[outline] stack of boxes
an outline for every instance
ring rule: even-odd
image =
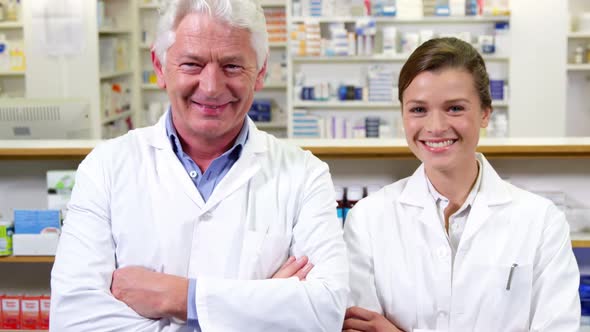
[[[287,38],[286,20],[285,9],[283,8],[276,8],[264,8],[264,12],[268,34],[268,41],[271,43],[275,43],[286,42]]]
[[[293,113],[293,138],[319,138],[323,136],[323,131],[324,125],[323,120],[321,117],[309,114],[304,110],[295,110]]]
[[[268,99],[255,99],[248,113],[248,115],[253,121],[258,122],[271,122],[272,100]]]
[[[398,76],[394,72],[392,67],[388,65],[371,65],[368,70],[367,79],[368,77],[368,102],[391,102],[395,99],[393,85],[394,87],[394,77]]]
[[[304,24],[296,24],[291,34],[291,46],[292,54],[296,56],[319,56],[321,53],[321,39],[320,26],[318,22],[308,22]]]
[[[49,328],[49,321],[50,299],[48,296],[18,296],[0,295],[0,328],[3,329],[17,330],[21,329],[26,330],[40,330]]]

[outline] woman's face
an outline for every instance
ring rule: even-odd
[[[481,128],[487,127],[491,111],[490,107],[482,109],[480,99],[475,87],[474,79],[467,70],[453,68],[446,68],[436,71],[425,71],[415,77],[402,95],[402,115],[406,138],[409,146],[413,153],[424,163],[427,170],[447,171],[452,170],[462,170],[473,162]]]

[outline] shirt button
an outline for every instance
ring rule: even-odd
[[[193,170],[194,171],[190,171],[189,174],[191,178],[195,178],[197,176],[197,172]]]

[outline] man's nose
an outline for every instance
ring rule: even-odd
[[[201,72],[199,80],[199,89],[208,97],[216,97],[220,95],[223,90],[223,86],[225,85],[225,76],[223,72],[222,68],[214,64],[208,64]]]

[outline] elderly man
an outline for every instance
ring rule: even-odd
[[[52,275],[51,331],[340,331],[348,294],[348,268],[341,228],[336,218],[333,187],[327,165],[310,154],[259,131],[246,115],[252,103],[254,92],[262,88],[267,56],[267,36],[263,11],[256,0],[174,0],[164,7],[152,55],[159,86],[167,91],[171,107],[155,126],[136,130],[100,145],[80,164]]]

